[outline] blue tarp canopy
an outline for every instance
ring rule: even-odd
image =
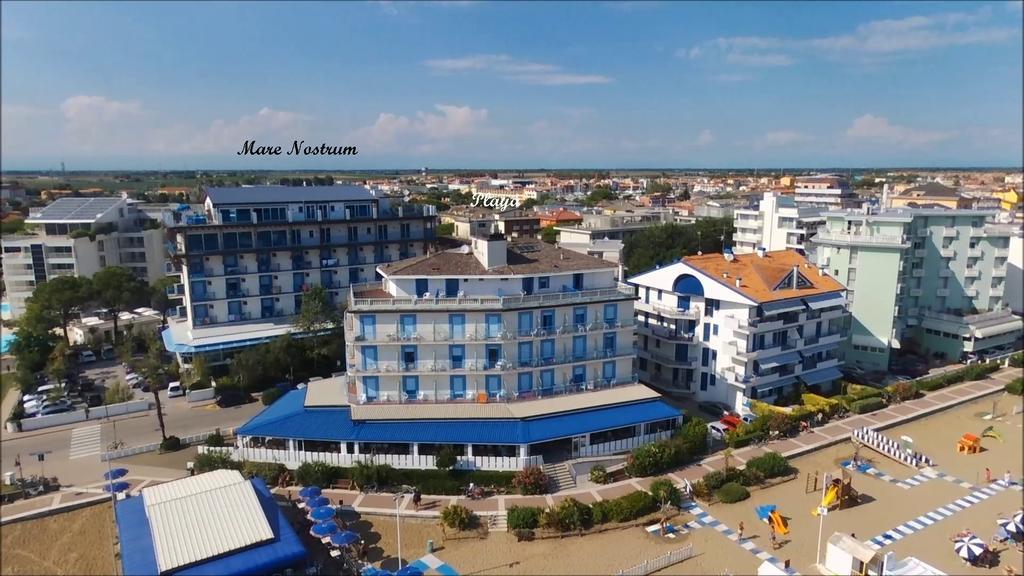
[[[809,385],[813,385],[837,379],[842,377],[841,371],[835,367],[830,367],[819,370],[801,374],[799,378]]]
[[[258,478],[251,480],[274,535],[274,540],[172,571],[171,574],[185,576],[239,576],[255,574],[269,574],[282,571],[286,568],[304,564],[307,554],[305,547],[291,526],[264,483]],[[159,574],[153,541],[145,508],[144,497],[139,496],[116,502],[115,513],[121,545],[122,573],[126,576],[154,576]]]
[[[770,358],[764,359],[758,361],[761,368],[768,369],[801,361],[801,356],[795,352],[787,352],[774,356]]]
[[[660,400],[651,400],[527,419],[471,419],[392,421],[353,421],[349,407],[329,408],[305,408],[304,403],[306,388],[290,391],[237,430],[237,435],[330,441],[454,443],[501,444],[508,445],[528,444],[678,417],[682,412]]]
[[[166,350],[173,353],[190,353],[216,351],[250,346],[272,341],[279,336],[270,336],[241,340],[228,341],[219,343],[195,346],[177,342],[174,339],[170,328],[166,328],[161,332],[161,337]]]

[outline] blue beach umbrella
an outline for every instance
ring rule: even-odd
[[[128,470],[124,468],[116,468],[104,473],[103,478],[106,480],[115,480],[123,477],[128,474]]]
[[[331,535],[331,543],[336,546],[347,546],[353,544],[359,540],[359,535],[350,531],[341,531]]]
[[[314,509],[310,512],[310,518],[318,522],[327,521],[333,519],[335,515],[335,509],[330,506],[322,506]]]
[[[328,521],[315,524],[310,531],[313,536],[321,538],[330,536],[338,531],[338,525],[333,521]]]
[[[318,496],[317,497],[311,498],[307,500],[306,504],[309,508],[313,509],[321,507],[330,505],[330,501],[327,497]]]
[[[396,576],[423,576],[424,572],[416,566],[411,564],[408,564],[397,571]]]
[[[307,500],[311,498],[319,497],[321,494],[321,488],[314,486],[309,486],[302,488],[299,492],[300,497]]]
[[[1016,524],[1019,533],[1024,533],[1024,510],[1020,511],[1016,512],[1012,518],[1013,522]]]
[[[985,542],[976,536],[970,536],[968,537],[959,539],[954,542],[954,551],[963,559],[973,563],[987,548]]]
[[[997,524],[1005,531],[1007,535],[1020,534],[1024,533],[1024,527],[1023,527],[1012,519],[997,519]]]
[[[109,484],[104,486],[105,491],[113,493],[117,493],[126,491],[130,488],[130,484],[126,482],[113,482]]]

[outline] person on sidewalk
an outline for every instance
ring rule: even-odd
[[[986,467],[985,469],[985,473],[986,483],[991,483],[992,481],[992,476],[990,468]]]
[[[415,509],[415,511],[419,511],[422,499],[422,495],[418,487],[414,489],[412,499]]]
[[[740,521],[738,527],[738,541],[743,541],[744,525],[743,521]]]

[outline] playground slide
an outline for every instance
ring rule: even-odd
[[[769,521],[772,525],[777,533],[781,535],[785,535],[788,534],[789,530],[783,518],[779,515],[777,511],[772,511],[769,515]]]
[[[821,502],[822,507],[828,508],[834,504],[838,500],[839,494],[839,488],[832,484],[827,490]],[[818,508],[812,510],[812,515],[818,516]]]

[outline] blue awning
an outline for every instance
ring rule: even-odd
[[[801,361],[801,356],[795,352],[786,352],[767,359],[760,360],[758,361],[761,368],[765,369],[769,369],[784,365]]]
[[[838,379],[842,377],[841,371],[835,367],[830,367],[801,374],[800,379],[805,383],[809,385],[818,384]]]
[[[760,397],[769,392],[778,388],[790,385],[796,382],[797,380],[796,376],[788,376],[768,384],[754,386],[757,391],[759,397]]]
[[[781,301],[764,303],[760,306],[764,314],[775,314],[792,311],[800,311],[804,309],[804,305],[802,301],[798,299],[790,299]]]
[[[845,306],[846,301],[845,297],[838,293],[826,293],[804,298],[804,301],[810,309],[817,310],[834,306]]]
[[[841,341],[836,341],[830,343],[820,344],[809,346],[799,350],[799,353],[805,357],[812,355],[819,352],[837,348]]]
[[[476,419],[381,421],[352,421],[350,407],[328,408],[305,408],[304,403],[306,389],[298,389],[288,393],[238,429],[237,435],[331,441],[506,444],[528,444],[678,417],[682,412],[659,399],[526,419]]]
[[[169,327],[162,330],[161,337],[166,350],[173,353],[199,353],[247,347],[269,342],[277,338],[279,336],[271,336],[241,340],[237,340],[205,345],[194,346],[178,342],[174,340],[171,329]]]

